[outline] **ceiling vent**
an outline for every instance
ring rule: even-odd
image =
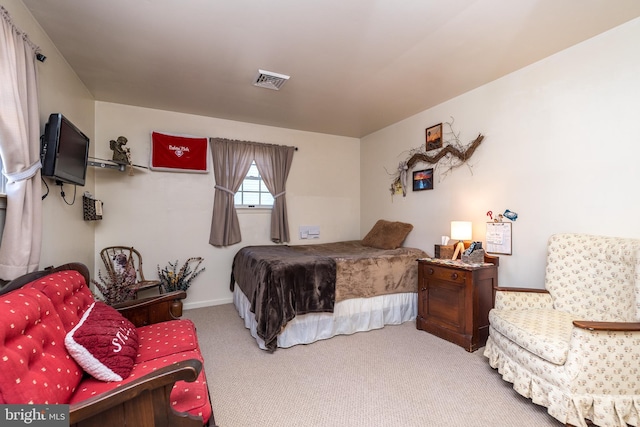
[[[258,74],[253,84],[256,86],[270,89],[275,90],[279,90],[282,86],[290,77],[290,76],[285,75],[268,71],[259,70]]]

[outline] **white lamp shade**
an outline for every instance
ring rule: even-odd
[[[465,240],[472,240],[472,222],[466,221],[451,221],[451,239],[460,241]]]

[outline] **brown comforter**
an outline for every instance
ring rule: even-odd
[[[251,304],[251,309],[256,319],[258,336],[264,340],[266,348],[273,351],[276,347],[278,334],[295,315],[313,312],[333,312],[334,303],[345,299],[368,297],[387,294],[417,291],[417,266],[416,259],[427,256],[422,250],[410,248],[400,248],[392,250],[384,250],[363,246],[358,240],[324,244],[288,246],[251,246],[243,248],[235,255],[232,269],[231,288],[236,282]]]

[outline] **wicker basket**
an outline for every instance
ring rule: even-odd
[[[83,220],[88,221],[102,220],[102,201],[83,195]]]

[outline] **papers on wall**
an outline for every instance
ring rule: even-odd
[[[512,253],[512,222],[488,222],[486,225],[486,252],[491,253],[511,255]]]

